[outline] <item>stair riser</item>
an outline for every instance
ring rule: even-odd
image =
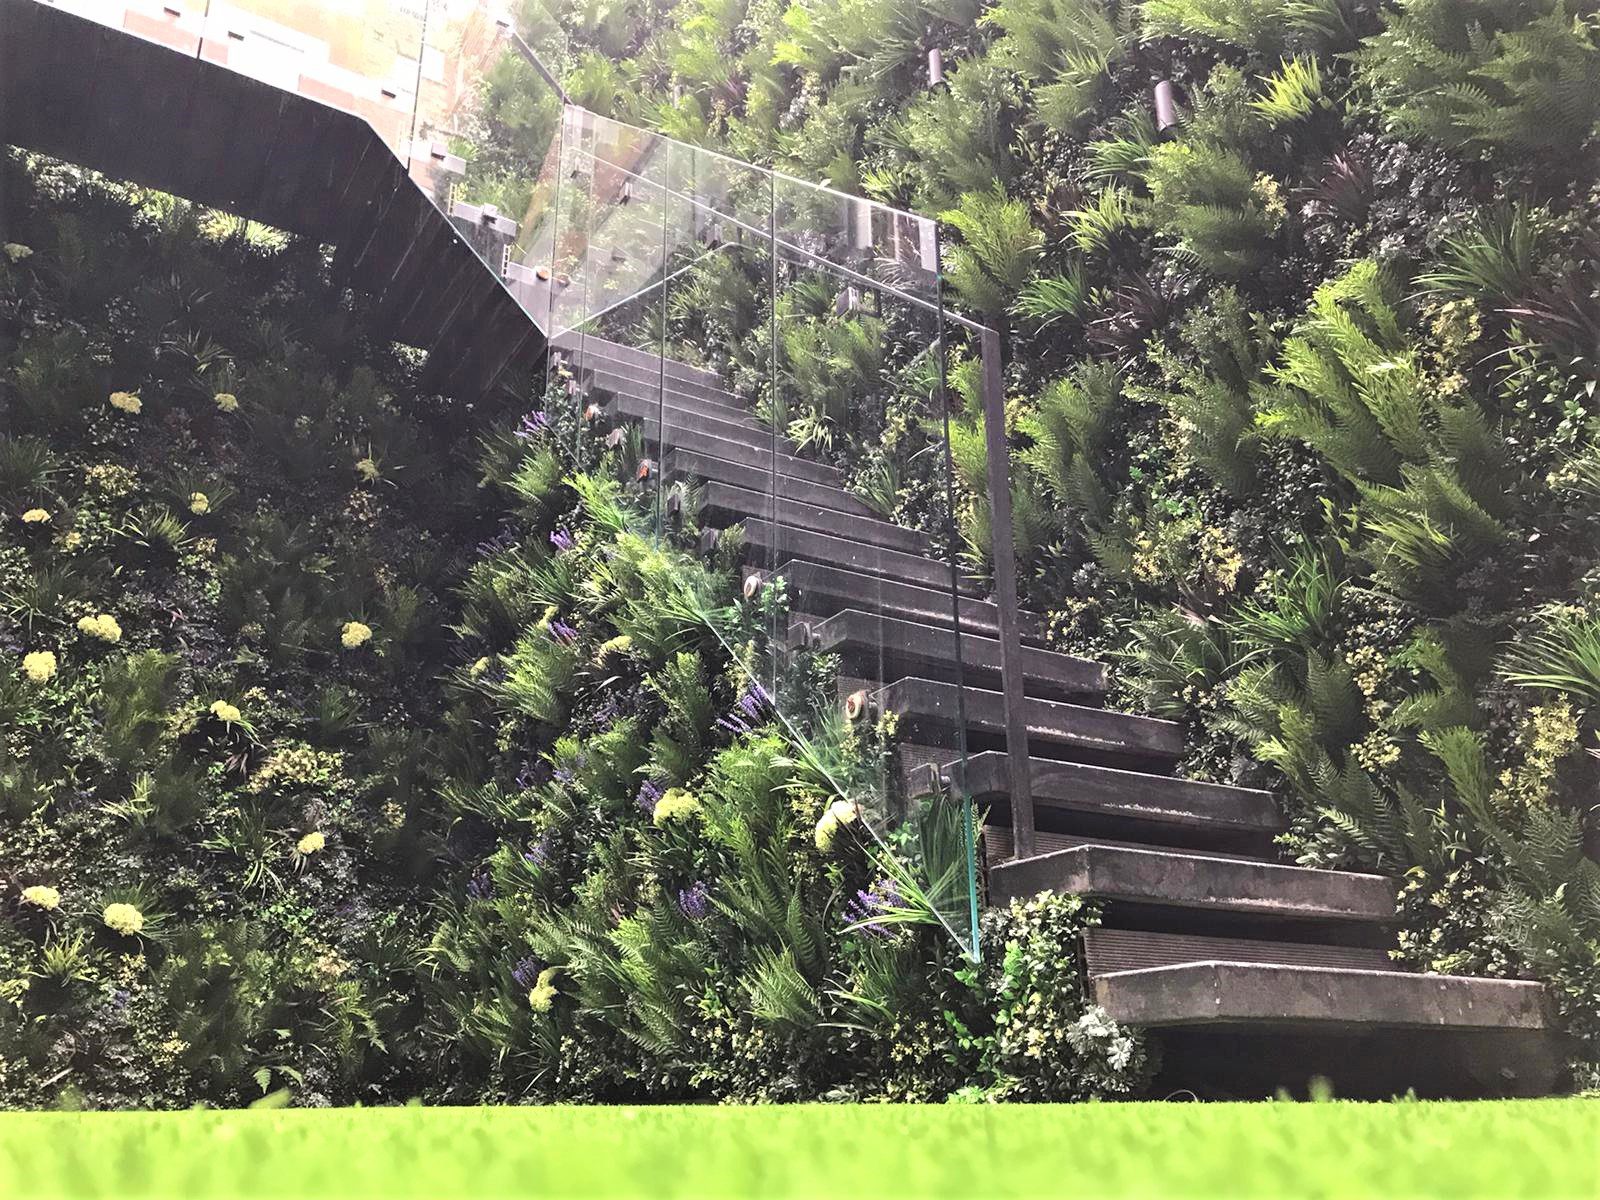
[[[697,432],[742,444],[752,449],[772,455],[774,441],[771,431],[759,425],[752,416],[724,417],[701,410],[689,410],[660,404],[657,399],[614,394],[611,400],[602,404],[604,411],[611,416],[643,423],[649,436],[655,436],[661,420],[665,418],[669,442],[681,431]],[[788,454],[791,447],[780,439],[776,444],[778,454]]]
[[[776,504],[779,530],[802,529],[912,555],[926,555],[929,549],[926,537],[920,533],[879,520],[866,519],[780,498]],[[771,495],[712,482],[703,488],[702,523],[714,527],[725,527],[751,518],[768,520],[775,506]]]
[[[659,453],[682,449],[708,457],[720,459],[762,471],[778,470],[780,476],[837,487],[841,481],[838,471],[822,465],[782,455],[775,458],[769,447],[758,447],[709,434],[693,429],[675,427],[669,422],[666,446],[660,444],[657,421],[641,422],[647,443]]]
[[[722,393],[710,394],[689,391],[668,379],[665,391],[665,403],[667,407],[693,412],[704,412],[727,419],[745,420],[754,418],[751,410],[734,397]],[[654,403],[661,399],[662,391],[659,378],[644,379],[614,374],[610,371],[583,369],[577,376],[585,392],[601,391],[620,396],[628,396]]]
[[[999,640],[968,635],[962,638],[958,663],[956,641],[947,621],[939,627],[850,610],[820,622],[792,622],[789,643],[794,648],[806,646],[819,652],[839,654],[847,673],[883,684],[909,675],[997,690],[1001,687],[1001,657]],[[1097,664],[1031,647],[1022,647],[1025,694],[1041,698],[1094,703],[1104,694],[1105,670]]]
[[[1394,919],[1394,884],[1383,877],[1304,869],[1170,853],[1148,853],[1090,847],[1006,863],[989,871],[991,899],[998,904],[1052,890],[1114,901],[1123,900],[1156,908],[1202,909],[1234,913],[1269,922],[1295,921],[1382,923]]]
[[[1086,930],[1082,936],[1085,963],[1090,978],[1122,971],[1175,966],[1200,961],[1224,961],[1391,972],[1403,971],[1382,949],[1376,948],[1199,936],[1097,927]]]
[[[678,449],[669,451],[664,460],[668,480],[689,479],[704,482],[720,482],[747,490],[765,494],[775,485],[772,471]],[[826,509],[851,517],[881,519],[872,509],[846,491],[779,473],[775,482],[779,499]]]
[[[1036,756],[1118,766],[1138,765],[1146,769],[1167,770],[1182,752],[1181,730],[1171,723],[1084,706],[1027,700],[1025,718],[1029,734],[1029,753]],[[1000,693],[967,687],[958,704],[958,687],[935,681],[905,679],[885,687],[876,699],[880,710],[898,715],[901,732],[912,737],[951,731],[964,719],[970,751],[1004,747],[1006,730],[1004,698]]]
[[[839,567],[862,574],[905,583],[931,590],[945,589],[947,597],[952,575],[950,567],[934,560],[798,528],[774,528],[769,522],[751,519],[743,522],[745,544],[753,562],[758,565],[770,565],[775,561],[799,561]],[[804,593],[799,593],[799,608],[804,606]]]
[[[640,371],[660,370],[658,358],[645,351],[596,338],[570,333],[559,336],[553,345],[566,362],[587,367],[607,362],[617,369]],[[668,357],[666,368],[668,377],[695,387],[724,388],[723,380],[717,373],[678,362]]]

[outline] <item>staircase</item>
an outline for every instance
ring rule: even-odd
[[[913,794],[961,786],[960,738],[968,747],[964,782],[986,818],[982,843],[988,904],[1000,905],[1053,889],[1099,901],[1105,918],[1075,949],[1094,1000],[1116,1020],[1156,1032],[1165,1056],[1158,1089],[1251,1097],[1327,1075],[1341,1094],[1532,1095],[1552,1089],[1558,1069],[1540,983],[1411,973],[1391,961],[1396,882],[1381,876],[1285,865],[1272,847],[1284,824],[1270,793],[1174,777],[1184,744],[1178,724],[1104,708],[1106,677],[1101,665],[1045,648],[1036,616],[1022,614],[1026,760],[1008,755],[997,610],[969,581],[960,581],[953,616],[950,567],[934,557],[923,534],[886,522],[847,490],[838,471],[799,456],[755,419],[716,374],[593,337],[554,343],[608,419],[638,425],[661,454],[664,477],[697,485],[704,528],[743,527],[751,596],[770,578],[803,578],[787,634],[790,644],[840,656],[840,701],[853,719],[894,716],[901,770]],[[1013,763],[1027,763],[1037,830],[1033,855],[1014,858],[1010,809]]]

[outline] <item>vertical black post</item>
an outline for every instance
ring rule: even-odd
[[[991,538],[1001,655],[1011,807],[1015,858],[1029,858],[1035,853],[1035,834],[1026,722],[1016,562],[1009,470],[1009,456],[999,334],[986,326],[981,330],[982,390],[991,516]]]

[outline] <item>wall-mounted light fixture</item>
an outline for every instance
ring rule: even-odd
[[[929,88],[937,87],[944,83],[944,74],[941,51],[937,46],[928,51],[927,60],[927,80]]]
[[[1164,132],[1178,124],[1176,96],[1174,84],[1168,79],[1157,82],[1153,91],[1153,99],[1157,129]]]

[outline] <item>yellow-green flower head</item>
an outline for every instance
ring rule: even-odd
[[[700,814],[701,805],[698,799],[686,789],[676,787],[668,790],[656,803],[653,814],[654,825],[663,826],[670,821],[679,820],[687,820]]]
[[[377,463],[371,457],[366,457],[354,463],[354,468],[361,479],[367,482],[375,482],[380,476],[380,470]]]
[[[826,854],[832,852],[840,830],[852,824],[859,818],[859,808],[855,803],[841,798],[831,803],[817,823],[814,834],[814,842],[819,852]]]
[[[109,401],[112,407],[132,415],[138,415],[142,410],[142,401],[136,394],[124,391],[117,391],[110,394]]]
[[[215,393],[214,400],[217,408],[224,413],[232,413],[238,411],[239,403],[235,394],[226,392]]]
[[[209,512],[210,506],[209,498],[205,493],[196,491],[189,496],[189,510],[196,515],[203,515]]]
[[[60,893],[56,888],[43,885],[35,885],[23,888],[21,894],[23,902],[48,911],[53,911],[59,908],[60,902]]]
[[[470,666],[469,675],[473,678],[477,678],[486,672],[490,665],[490,659],[487,657],[481,657]]]
[[[345,649],[357,649],[371,640],[372,634],[371,628],[364,623],[351,621],[346,623],[343,627],[341,635],[341,643]]]
[[[118,622],[108,614],[100,614],[97,616],[81,618],[77,623],[77,627],[82,634],[110,643],[116,643],[121,640],[122,630]]]
[[[528,993],[528,1001],[531,1009],[536,1012],[543,1013],[550,1011],[558,991],[554,985],[553,980],[558,968],[550,967],[540,972],[535,985]]]
[[[34,252],[31,247],[20,243],[11,242],[3,244],[3,252],[9,261],[15,263],[32,256]]]
[[[25,511],[20,518],[25,524],[39,524],[51,522],[51,514],[45,509],[36,507]]]
[[[35,651],[23,656],[23,671],[32,683],[41,684],[49,681],[57,672],[57,659],[52,651]]]
[[[144,924],[144,915],[134,905],[121,902],[106,905],[102,915],[103,923],[113,931],[126,936],[134,935],[142,931]]]
[[[223,721],[230,724],[240,721],[242,715],[238,707],[226,701],[218,700],[210,706],[210,713]]]
[[[301,836],[296,845],[296,849],[299,854],[307,856],[320,852],[325,849],[326,843],[325,835],[319,831],[313,831]]]

